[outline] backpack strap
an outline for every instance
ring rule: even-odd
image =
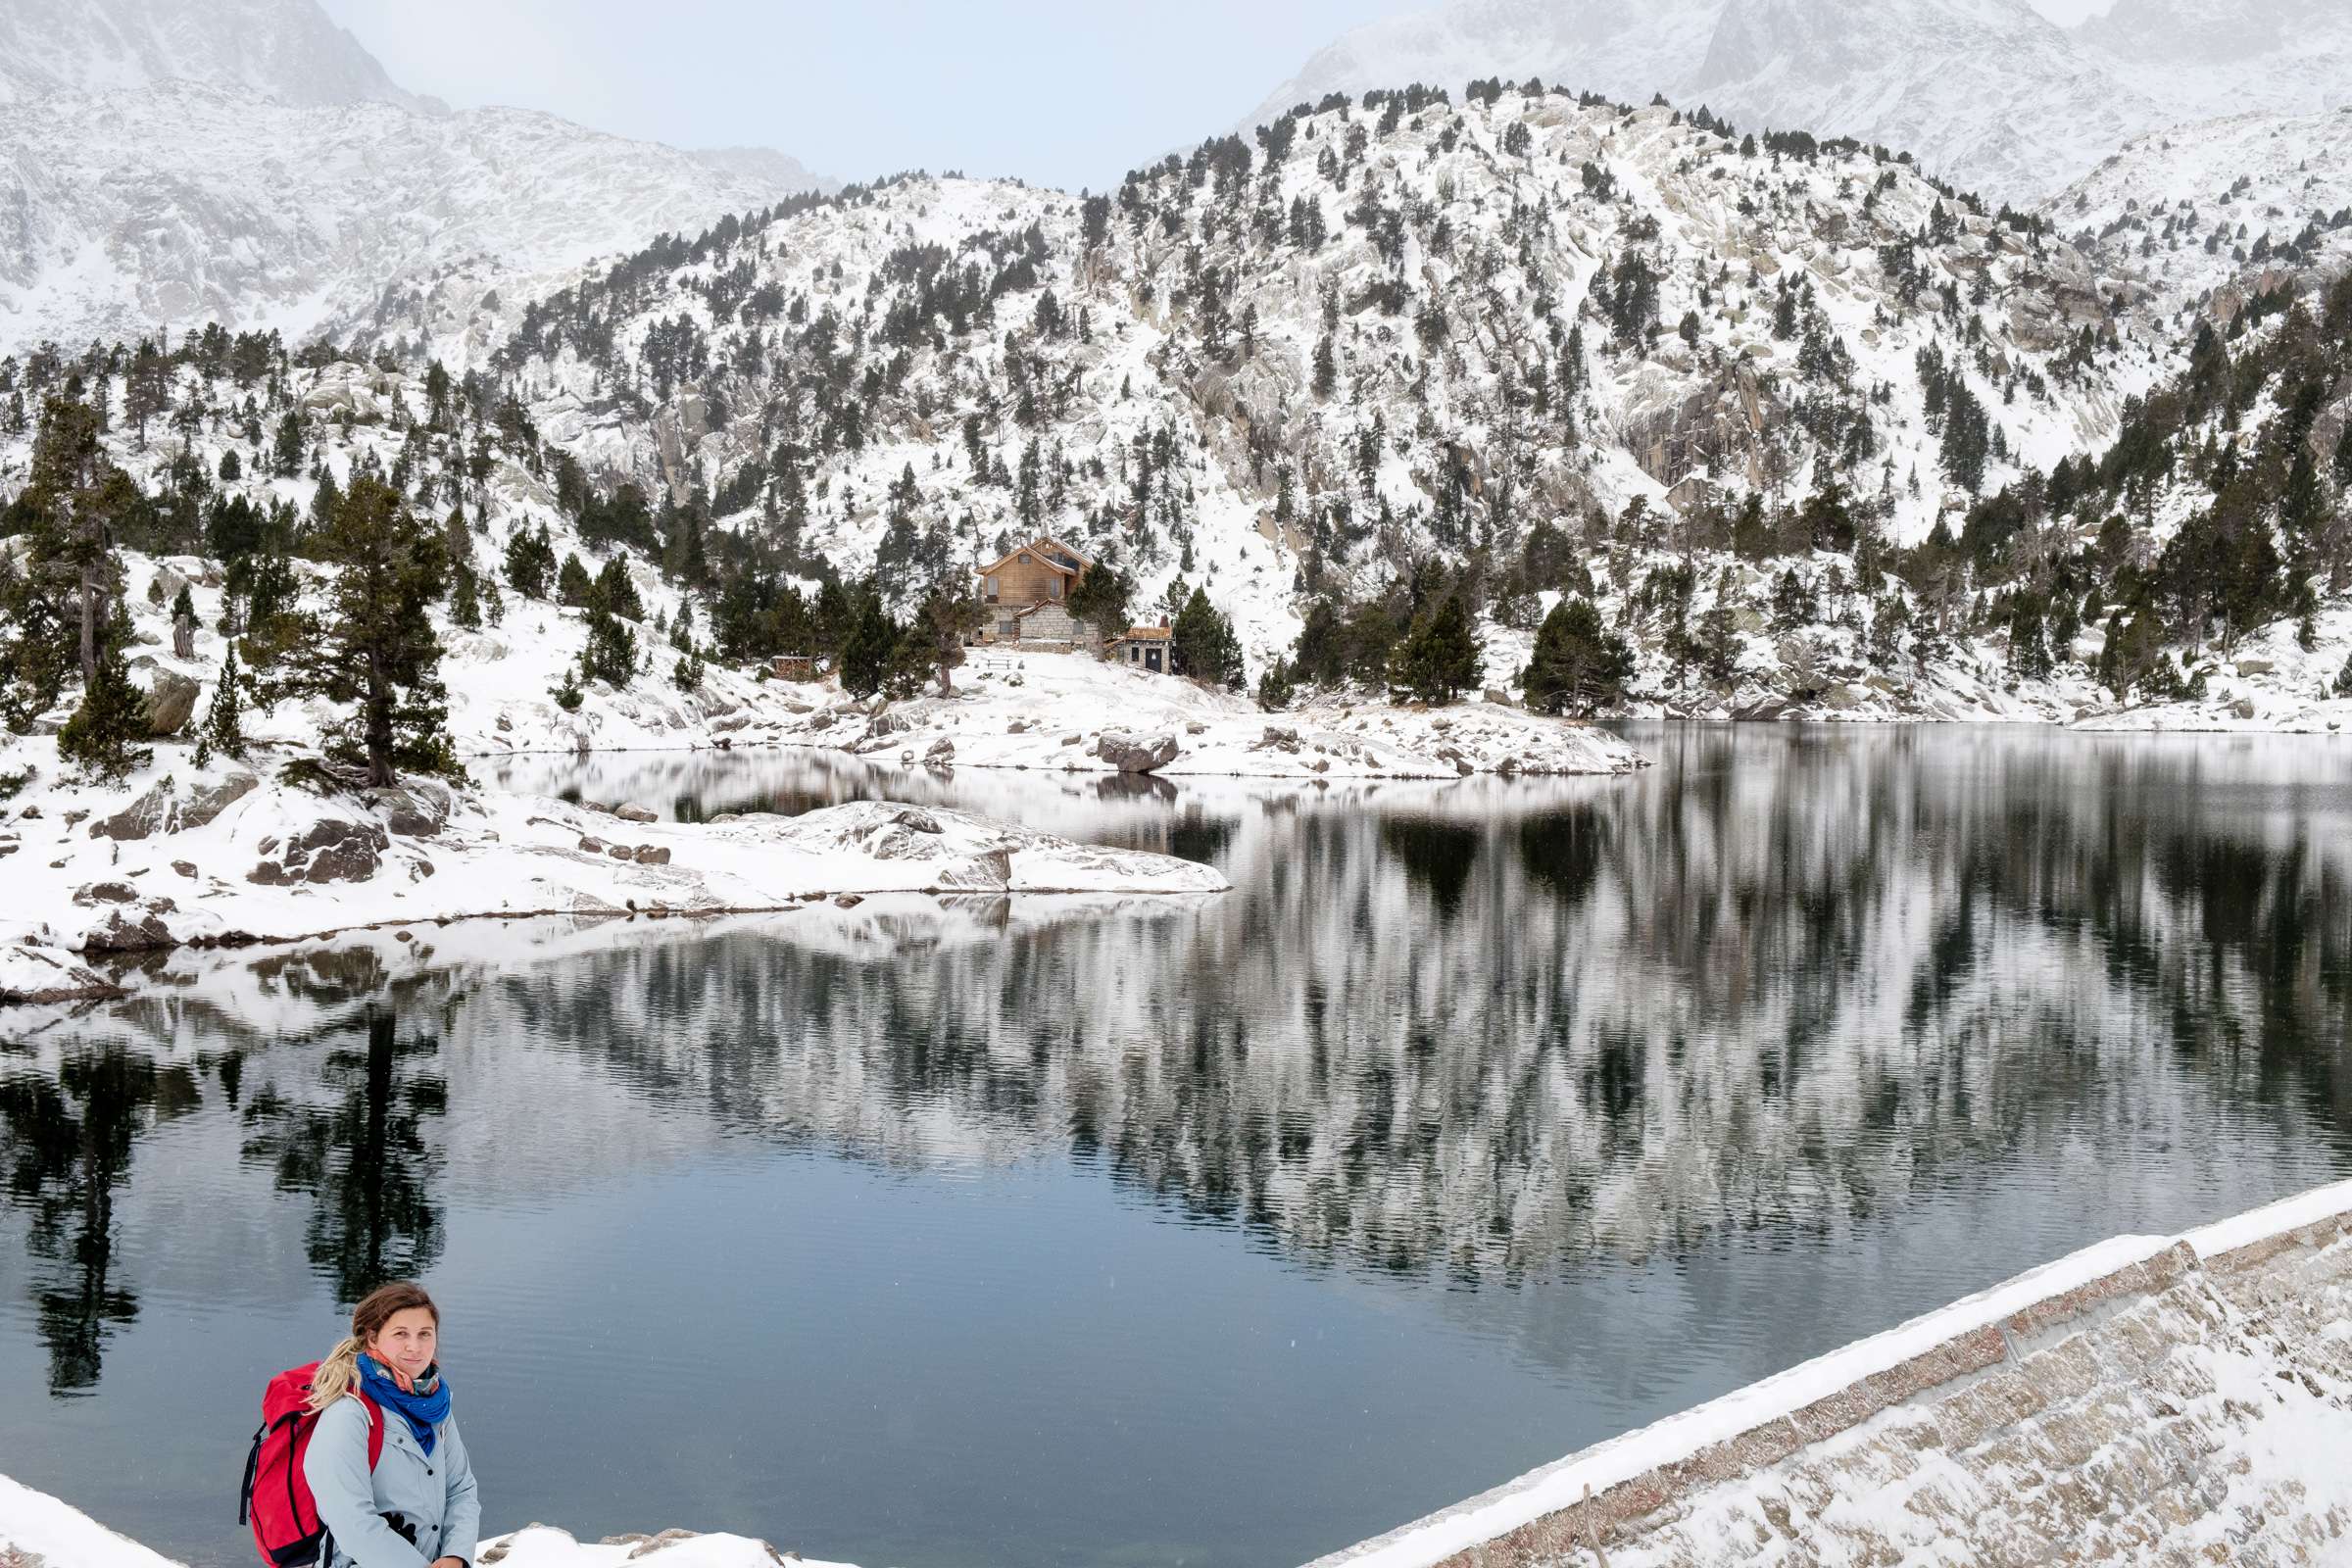
[[[385,1440],[385,1422],[382,1410],[376,1402],[364,1394],[357,1396],[368,1413],[368,1457],[370,1473],[377,1466]]]

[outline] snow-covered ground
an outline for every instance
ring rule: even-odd
[[[0,772],[33,771],[0,824],[0,858],[10,861],[11,901],[0,922],[0,995],[33,996],[87,987],[59,956],[294,939],[353,927],[514,915],[710,915],[885,894],[1216,894],[1228,885],[1213,868],[1166,856],[1091,846],[952,810],[858,801],[791,817],[735,813],[705,824],[680,824],[628,802],[594,806],[420,781],[391,790],[322,796],[283,781],[275,768],[220,760],[199,771],[188,754],[166,749],[122,790],[78,784],[59,772],[53,740],[21,737],[0,748]]]
[[[767,1543],[732,1535],[667,1530],[653,1536],[617,1536],[593,1544],[579,1542],[564,1531],[536,1524],[481,1543],[478,1560],[482,1568],[612,1568],[659,1555],[662,1568],[776,1568],[790,1561],[806,1568],[844,1568],[779,1551]],[[0,1562],[15,1568],[178,1568],[172,1560],[111,1530],[55,1497],[33,1491],[0,1474]]]
[[[747,726],[757,739],[829,747],[875,759],[913,764],[1289,778],[1452,777],[1476,773],[1614,774],[1646,765],[1640,754],[1609,732],[1480,699],[1441,708],[1310,699],[1292,709],[1268,712],[1250,699],[1165,675],[1140,672],[1080,654],[981,652],[954,673],[952,697],[927,695],[880,707],[849,701],[830,683],[807,688],[822,705]]]

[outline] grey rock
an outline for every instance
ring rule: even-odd
[[[74,904],[86,907],[101,904],[125,904],[137,902],[137,892],[125,882],[114,881],[102,881],[84,885],[73,895]]]
[[[391,840],[384,829],[373,824],[326,817],[285,844],[281,859],[261,861],[247,875],[248,882],[266,886],[286,886],[304,882],[316,884],[362,881],[373,876]]]
[[[578,841],[577,848],[582,852],[594,855],[602,855],[607,847],[602,841],[592,836],[583,836]]]
[[[931,763],[942,763],[954,760],[956,750],[954,741],[947,737],[942,737],[929,748],[925,755],[925,761]]]
[[[174,658],[188,660],[194,657],[195,622],[189,617],[180,616],[174,618],[172,630]]]
[[[648,808],[632,803],[622,805],[615,808],[613,814],[622,820],[640,823],[659,821],[658,813]]]
[[[615,844],[608,847],[606,853],[608,857],[619,860],[631,860],[635,854],[629,846]]]
[[[1126,731],[1112,730],[1103,733],[1097,742],[1096,756],[1121,772],[1150,773],[1175,760],[1180,750],[1176,737],[1168,732],[1147,737]]]
[[[634,862],[643,865],[667,865],[671,858],[671,850],[664,846],[639,846],[634,853]]]
[[[82,949],[85,954],[147,951],[174,946],[174,939],[160,915],[170,911],[169,901],[157,901],[156,906],[145,908],[119,907],[110,911],[105,919],[84,933]]]
[[[151,734],[161,736],[176,734],[183,729],[192,715],[201,688],[194,678],[159,669],[149,690],[146,703],[146,720]]]

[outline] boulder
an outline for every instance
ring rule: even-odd
[[[634,862],[643,865],[667,865],[671,858],[671,851],[667,846],[639,846],[634,853]]]
[[[1171,761],[1179,755],[1179,744],[1172,732],[1147,736],[1120,730],[1109,730],[1102,733],[1097,743],[1095,755],[1120,772],[1152,773]]]
[[[185,615],[174,618],[172,625],[172,643],[174,657],[181,660],[191,660],[194,656],[195,621]]]
[[[1484,701],[1491,705],[1508,708],[1515,706],[1507,692],[1498,688],[1489,687],[1484,690]]]
[[[194,678],[170,671],[158,670],[149,689],[146,702],[146,719],[150,733],[159,736],[174,735],[185,727],[193,713],[202,687]]]
[[[259,786],[259,777],[251,771],[238,769],[214,782],[197,784],[182,797],[159,782],[117,814],[90,823],[89,836],[125,842],[201,827],[213,821],[230,805]]]
[[[613,814],[622,820],[640,823],[659,821],[658,813],[648,808],[630,802],[614,808]]]
[[[87,907],[102,904],[123,904],[136,903],[138,896],[134,888],[123,881],[102,881],[84,885],[72,896],[75,905]]]
[[[302,882],[321,883],[368,880],[378,868],[382,853],[389,848],[390,840],[384,829],[373,824],[326,817],[286,842],[279,859],[260,861],[247,876],[248,882],[265,886],[287,886]]]
[[[172,902],[167,899],[151,900],[143,906],[122,906],[111,909],[102,920],[88,929],[81,940],[84,954],[147,951],[174,946],[174,939],[161,916],[173,910]]]
[[[935,765],[951,762],[954,759],[956,751],[953,739],[943,736],[927,750],[924,760],[926,763]]]

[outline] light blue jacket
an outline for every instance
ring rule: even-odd
[[[368,1462],[368,1411],[357,1397],[343,1397],[319,1413],[304,1458],[304,1470],[321,1522],[333,1537],[334,1557],[321,1568],[424,1568],[439,1557],[460,1557],[471,1567],[475,1558],[480,1521],[475,1480],[454,1417],[436,1427],[433,1452],[427,1457],[399,1413],[385,1410],[382,1451],[371,1477]],[[382,1516],[395,1511],[416,1530],[416,1545],[395,1533]]]

